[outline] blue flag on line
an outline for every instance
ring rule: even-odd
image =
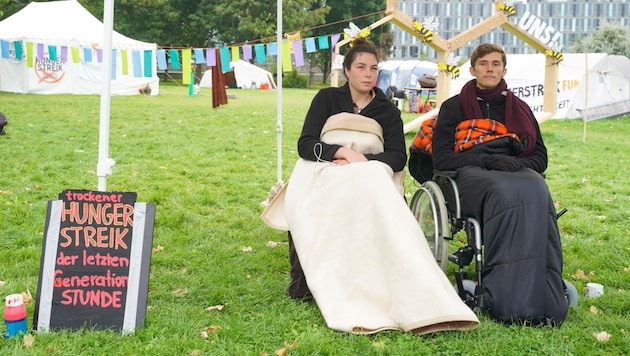
[[[319,36],[318,39],[318,44],[320,49],[328,49],[329,47],[328,36]]]
[[[91,63],[92,61],[92,49],[88,47],[89,48],[84,48],[84,61],[87,63]]]
[[[156,53],[158,70],[166,70],[168,69],[165,50],[161,49],[158,49]]]
[[[6,40],[0,40],[0,49],[2,53],[2,58],[5,59],[9,59],[10,57],[10,42]]]
[[[276,56],[278,53],[277,44],[276,42],[272,42],[267,45],[267,49],[268,55],[272,56]]]
[[[202,64],[206,62],[204,52],[202,48],[196,48],[194,49],[195,59],[195,63],[198,64]]]
[[[316,51],[315,39],[312,37],[308,37],[310,38],[306,38],[305,41],[306,53],[312,53]]]
[[[169,52],[169,57],[171,64],[171,66],[173,70],[177,70],[181,69],[180,61],[179,60],[179,55],[178,50],[174,49],[170,49]]]
[[[133,76],[136,77],[142,77],[141,56],[139,51],[137,50],[133,50],[132,53],[132,62]]]
[[[266,59],[265,46],[264,44],[255,44],[254,48],[256,57],[256,61],[259,63],[266,63]]]
[[[221,63],[221,69],[223,73],[231,71],[230,70],[230,57],[229,48],[225,47],[221,47],[219,50],[219,54]]]
[[[152,73],[152,50],[144,50],[144,77],[151,78],[153,74]]]

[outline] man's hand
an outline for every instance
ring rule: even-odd
[[[497,170],[502,171],[513,172],[517,171],[522,168],[522,164],[516,157],[500,154],[482,154],[480,157],[481,168],[482,167],[489,170]]]

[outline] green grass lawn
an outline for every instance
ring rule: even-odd
[[[546,180],[559,207],[570,210],[560,220],[565,262],[564,277],[575,285],[580,295],[579,305],[571,308],[563,326],[557,329],[504,326],[480,315],[481,327],[469,332],[448,332],[425,336],[389,331],[370,336],[349,335],[328,329],[315,303],[290,300],[284,292],[290,277],[285,233],[268,228],[260,219],[261,205],[277,177],[276,91],[228,90],[237,97],[223,107],[212,109],[210,89],[202,88],[202,94],[189,97],[187,86],[162,85],[159,96],[112,97],[109,154],[117,162],[107,180],[107,190],[137,192],[139,201],[157,204],[145,327],[128,336],[111,331],[64,331],[34,334],[34,343],[28,348],[18,339],[0,340],[0,355],[272,355],[286,347],[291,355],[630,355],[630,189],[628,181],[630,117],[590,121],[584,142],[582,121],[576,120],[549,120],[541,125],[551,158]],[[0,94],[0,111],[8,116],[7,136],[0,136],[0,296],[28,291],[36,296],[47,202],[66,189],[97,189],[96,167],[98,159],[100,97],[94,96]],[[283,180],[287,179],[297,158],[296,142],[314,90],[285,89],[283,97]],[[603,283],[606,293],[598,299],[587,299],[583,292],[588,281]],[[28,320],[31,327],[34,310],[34,302],[27,304]],[[407,193],[414,193],[417,184],[407,178]],[[417,115],[404,114],[406,123]],[[598,340],[597,335],[610,335],[606,340]]]

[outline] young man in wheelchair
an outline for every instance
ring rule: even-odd
[[[471,55],[470,72],[475,78],[466,83],[461,92],[443,103],[436,119],[419,130],[432,133],[432,138],[420,144],[420,132],[414,141],[409,166],[413,176],[418,157],[427,155],[417,153],[423,149],[431,155],[433,168],[443,171],[455,171],[462,215],[472,217],[480,222],[484,260],[482,270],[483,306],[492,317],[502,322],[557,326],[564,321],[568,308],[562,276],[563,258],[555,208],[543,175],[548,163],[547,151],[537,122],[530,108],[509,90],[504,79],[506,72],[506,54],[499,46],[485,43],[478,46]]]

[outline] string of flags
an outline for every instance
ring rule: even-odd
[[[230,72],[230,62],[241,59],[262,64],[266,63],[269,56],[282,56],[283,66],[283,71],[287,72],[292,70],[293,66],[300,67],[305,65],[305,55],[321,50],[332,50],[343,34],[335,34],[301,39],[299,31],[293,34],[285,35],[286,39],[279,45],[275,42],[218,47],[222,72]],[[69,63],[103,63],[103,49],[95,45],[84,47],[37,43],[20,40],[10,40],[0,39],[0,55],[2,59],[26,60],[27,65],[30,69],[37,63],[43,63],[47,61]],[[171,70],[178,70],[189,71],[191,66],[182,64],[205,64],[210,67],[216,66],[217,61],[215,48],[192,48],[176,49],[158,48],[155,52],[156,67],[158,71]],[[147,49],[112,49],[112,56],[119,59],[112,62],[113,70],[111,76],[115,76],[117,64],[121,66],[123,75],[132,75],[136,77],[153,77],[153,50]]]
[[[275,42],[251,44],[246,44],[235,46],[219,46],[219,55],[223,73],[229,71],[231,61],[243,60],[254,61],[259,64],[266,64],[268,56],[276,56],[280,55],[283,61],[283,71],[291,71],[293,67],[301,67],[305,65],[305,55],[321,50],[333,49],[343,34],[335,34],[301,39],[300,32],[284,36],[288,39],[283,41],[280,46]],[[215,48],[161,49],[157,49],[157,70],[168,70],[170,64],[170,69],[177,70],[185,69],[181,63],[189,63],[185,58],[190,58],[194,64],[204,64],[211,67],[216,65],[217,61]]]

